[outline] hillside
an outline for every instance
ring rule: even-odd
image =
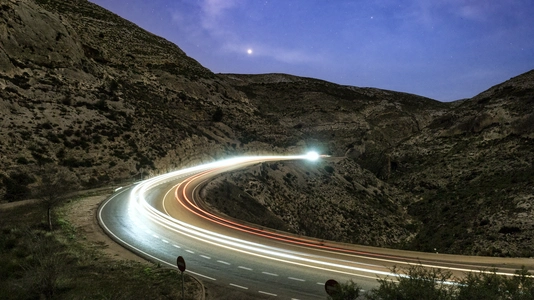
[[[298,171],[303,166],[282,169],[278,167],[253,168],[224,176],[210,184],[205,197],[215,204],[217,198],[227,199],[229,189],[247,192],[240,198],[253,197],[280,217],[279,229],[286,227],[294,232],[319,238],[424,251],[497,256],[533,256],[532,240],[533,232],[534,170],[532,166],[534,129],[534,70],[492,88],[471,99],[450,103],[438,103],[415,96],[396,93],[387,98],[389,92],[370,89],[349,88],[361,94],[374,95],[378,93],[388,100],[378,103],[371,97],[356,102],[340,92],[347,88],[334,85],[326,96],[317,92],[330,84],[322,82],[299,92],[298,88],[284,89],[282,80],[252,78],[240,87],[259,105],[269,102],[270,114],[283,117],[293,130],[292,137],[312,131],[322,143],[319,147],[343,159],[322,163],[316,172]],[[251,222],[262,221],[241,213],[233,213],[226,208],[221,212],[235,217],[246,218]],[[301,84],[312,80],[299,79]],[[273,195],[264,190],[276,190]],[[351,117],[361,123],[348,121]]]
[[[312,164],[290,162],[263,164],[222,176],[209,184],[202,193],[215,210],[267,226],[322,238],[363,244],[441,252],[493,255],[532,255],[532,213],[534,172],[532,168],[534,80],[532,71],[494,87],[471,99],[450,103],[443,103],[415,95],[378,89],[343,86],[315,79],[282,74],[245,75],[235,74],[214,74],[174,45],[85,0],[9,0],[0,5],[0,153],[0,196],[3,201],[15,201],[33,196],[32,189],[39,180],[40,170],[50,164],[59,166],[72,174],[83,187],[88,188],[134,180],[198,163],[241,154],[301,153],[311,148],[332,155],[332,159]]]
[[[390,154],[396,166],[396,171],[389,182],[403,190],[411,190],[416,198],[422,200],[410,206],[410,214],[422,222],[422,228],[412,248],[426,251],[437,248],[444,252],[459,252],[478,255],[533,256],[532,242],[534,226],[532,206],[534,199],[534,71],[530,71],[491,88],[471,99],[466,100],[435,120],[426,128],[395,147]]]

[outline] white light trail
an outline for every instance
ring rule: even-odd
[[[397,277],[406,275],[400,274],[394,274],[388,271],[380,271],[386,269],[384,266],[359,263],[353,259],[362,258],[391,263],[416,264],[403,261],[398,261],[386,258],[362,256],[354,254],[342,254],[352,259],[350,260],[341,259],[319,255],[313,255],[301,252],[269,246],[225,235],[198,227],[173,218],[155,208],[147,202],[146,196],[150,190],[162,184],[172,182],[180,178],[192,176],[205,171],[248,163],[279,160],[316,160],[322,157],[327,157],[314,152],[310,152],[304,155],[284,156],[259,156],[239,157],[211,163],[168,173],[145,180],[132,189],[129,200],[129,215],[134,224],[140,228],[144,226],[143,221],[147,219],[174,232],[206,243],[237,252],[286,263],[354,276],[376,279],[376,275]],[[470,272],[475,270],[463,268],[440,266],[419,263],[418,265],[428,267]],[[177,185],[166,193],[168,194],[179,186]],[[496,273],[503,275],[511,275],[508,273]],[[366,273],[373,276],[362,275]]]

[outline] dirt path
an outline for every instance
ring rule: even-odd
[[[105,234],[101,227],[99,225],[96,216],[97,210],[101,202],[108,198],[109,194],[105,194],[86,197],[75,201],[66,206],[65,218],[83,234],[89,244],[97,245],[101,247],[103,252],[113,258],[119,260],[131,260],[140,262],[149,263],[148,261],[140,257],[118,244]]]

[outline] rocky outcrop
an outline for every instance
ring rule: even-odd
[[[69,23],[64,20],[58,15],[50,12],[40,7],[31,1],[14,1],[10,0],[0,6],[0,17],[2,21],[2,29],[0,33],[2,44],[0,51],[0,72],[5,75],[13,76],[21,71],[30,71],[41,66],[48,68],[80,67],[84,54],[82,46],[76,33]]]

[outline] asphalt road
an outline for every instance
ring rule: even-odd
[[[477,257],[414,252],[336,243],[265,230],[263,228],[210,214],[198,197],[198,188],[212,176],[261,161],[289,159],[305,159],[305,155],[292,157],[259,157],[245,158],[197,167],[156,177],[119,191],[102,204],[98,212],[98,219],[104,230],[118,242],[147,259],[174,267],[178,256],[182,256],[186,263],[186,271],[200,279],[247,292],[253,295],[284,299],[326,299],[324,284],[329,278],[342,282],[352,280],[366,290],[377,286],[376,276],[388,276],[393,266],[406,267],[410,264],[420,264],[426,267],[436,267],[448,269],[458,276],[462,276],[467,272],[496,267],[502,274],[512,274],[523,265],[531,268],[534,264],[533,259]]]

